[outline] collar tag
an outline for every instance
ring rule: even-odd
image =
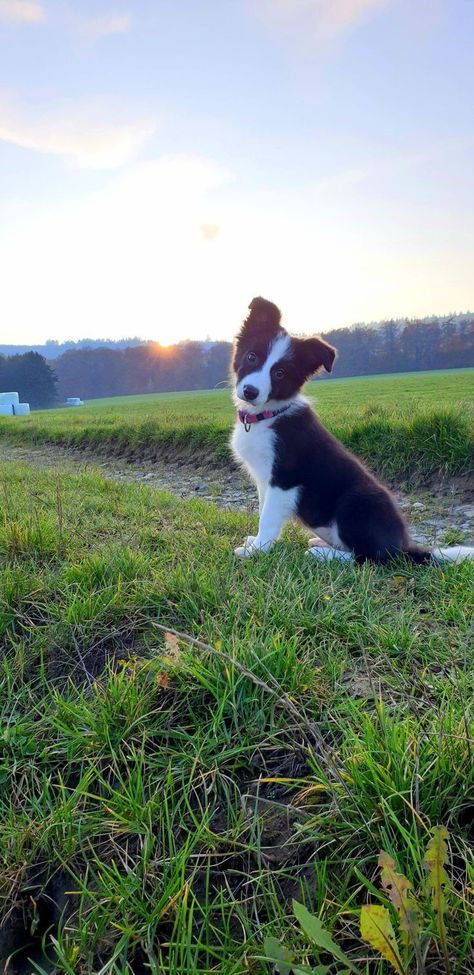
[[[245,432],[249,432],[252,424],[268,419],[273,418],[287,410],[290,404],[277,410],[271,411],[267,410],[257,414],[238,409],[238,414],[239,420],[243,423]]]

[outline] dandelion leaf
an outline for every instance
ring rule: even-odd
[[[395,863],[388,853],[381,851],[378,860],[378,864],[381,870],[381,878],[382,886],[398,913],[402,940],[404,944],[410,943],[414,946],[418,939],[419,925],[418,907],[411,892],[412,888],[409,880],[402,874],[397,872]]]
[[[289,975],[293,970],[292,962],[293,960],[293,955],[285,946],[280,944],[276,938],[268,937],[264,941],[264,948],[266,957],[274,963],[276,971],[281,975]]]
[[[361,938],[378,952],[392,967],[400,975],[406,975],[401,960],[394,930],[391,921],[389,911],[381,905],[364,905],[361,910],[360,923]]]
[[[303,931],[310,941],[340,961],[349,968],[352,972],[357,973],[358,971],[347,956],[342,950],[334,941],[329,931],[324,928],[319,918],[309,912],[303,904],[293,900],[293,910],[296,917],[300,924]]]
[[[428,877],[427,881],[432,905],[436,915],[439,933],[444,943],[446,935],[444,920],[444,915],[446,908],[446,903],[444,889],[449,883],[449,878],[445,868],[448,861],[448,854],[447,841],[449,837],[448,830],[444,827],[436,827],[431,831],[432,835],[425,852],[424,863],[425,867],[428,871]]]

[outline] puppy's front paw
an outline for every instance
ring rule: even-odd
[[[273,541],[269,541],[263,544],[259,536],[248,536],[244,545],[233,550],[238,557],[244,558],[258,554],[268,552],[272,547],[274,543]]]
[[[246,558],[251,556],[256,553],[256,549],[250,545],[245,544],[244,546],[238,547],[234,549],[234,553],[237,557],[242,558]]]
[[[246,558],[254,555],[260,551],[260,547],[258,543],[258,536],[253,536],[249,535],[246,539],[243,546],[239,547],[234,550],[235,554],[236,555],[241,558]]]

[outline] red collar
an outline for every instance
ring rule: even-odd
[[[272,418],[282,413],[288,409],[290,405],[288,405],[277,410],[272,411],[268,410],[256,414],[239,409],[238,414],[239,419],[244,425],[246,432],[248,432],[252,424],[268,419]]]

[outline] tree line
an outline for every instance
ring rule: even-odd
[[[338,349],[338,356],[333,374],[339,377],[466,367],[474,366],[474,315],[460,315],[447,319],[436,318],[408,321],[387,321],[374,326],[357,325],[324,333],[324,338]]]
[[[55,361],[60,398],[76,395],[86,399],[104,396],[212,388],[228,381],[232,346],[227,342],[207,343],[188,341],[168,348],[152,343],[119,350],[105,349],[83,349],[67,351]],[[333,375],[338,377],[459,367],[474,365],[474,315],[445,320],[433,318],[427,321],[398,322],[390,321],[371,326],[357,325],[322,333],[324,338],[339,350]]]
[[[19,392],[20,402],[28,402],[33,409],[52,406],[57,402],[58,396],[57,390],[58,378],[55,372],[48,364],[45,358],[36,352],[29,352],[6,357],[0,355],[0,392]]]
[[[0,358],[0,390],[14,390],[34,408],[51,406],[71,396],[78,396],[83,399],[155,392],[214,388],[228,382],[232,345],[227,342],[206,342],[189,341],[166,347],[151,342],[124,348],[70,348],[51,363],[35,352]],[[332,376],[339,377],[474,366],[474,315],[465,314],[446,319],[433,318],[416,321],[388,321],[373,325],[358,325],[321,333],[323,337],[337,348],[338,355]]]
[[[145,340],[135,337],[125,338],[117,340],[99,338],[93,339],[87,337],[79,340],[69,340],[61,342],[53,339],[47,339],[45,343],[36,345],[0,344],[0,357],[5,356],[11,356],[33,351],[38,353],[46,358],[47,360],[56,359],[66,351],[71,349],[88,348],[126,348],[126,347],[146,344]]]

